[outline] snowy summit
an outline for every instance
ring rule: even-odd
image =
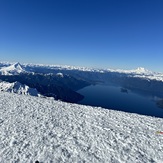
[[[130,74],[136,74],[134,75],[139,74],[143,74],[141,75],[145,74],[148,75],[146,74],[151,74],[152,72],[142,67],[138,67],[138,68],[132,70],[128,70],[116,69],[117,70],[112,69],[108,69],[108,71],[113,72],[123,73]]]
[[[135,71],[132,72],[139,73],[149,73],[150,71],[142,67],[138,67]]]
[[[18,62],[16,63],[6,67],[2,67],[0,70],[0,74],[3,75],[17,75],[21,73],[25,73],[26,72],[22,67],[22,65]]]
[[[163,136],[159,131],[163,131],[163,119],[116,111],[93,107],[67,103],[38,97],[26,96],[22,96],[14,94],[4,93],[0,93],[0,163],[13,162],[18,162],[22,163],[27,162],[34,162],[39,161],[40,163],[49,162],[61,163],[59,162],[71,163],[82,162],[89,163],[93,162],[98,163],[104,162],[109,163],[162,163],[163,159]]]

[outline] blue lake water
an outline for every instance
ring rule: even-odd
[[[146,92],[137,91],[137,92],[129,90],[123,92],[119,86],[105,85],[92,85],[79,90],[78,93],[79,93],[85,96],[85,98],[81,101],[77,103],[80,104],[95,106],[98,106],[109,109],[117,110],[145,115],[153,116],[163,118],[163,109],[158,107],[157,108],[156,101],[160,98],[156,96]]]

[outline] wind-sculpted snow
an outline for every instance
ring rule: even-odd
[[[0,92],[7,92],[21,94],[26,95],[37,96],[41,96],[38,91],[34,88],[31,88],[24,84],[22,84],[18,82],[8,83],[10,82],[0,82]]]
[[[68,103],[37,97],[9,94],[11,93],[0,93],[0,163],[13,162],[35,162],[37,159],[40,163],[51,162],[71,162],[87,162],[128,163],[162,163],[163,159],[163,135],[158,133],[157,131],[163,131],[163,119],[143,116],[135,114],[127,113],[99,108]]]

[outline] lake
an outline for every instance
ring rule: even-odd
[[[105,108],[110,109],[128,112],[133,113],[137,113],[139,114],[153,116],[163,118],[163,109],[158,107],[156,103],[156,101],[160,98],[155,95],[148,92],[138,91],[134,91],[126,89],[123,88],[119,86],[107,85],[92,85],[87,87],[86,87],[78,91],[78,93],[83,94],[85,98],[81,101],[78,102],[78,104],[82,104],[86,105],[97,106]]]

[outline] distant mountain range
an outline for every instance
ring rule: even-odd
[[[3,75],[17,75],[21,73],[42,73],[46,74],[50,73],[55,74],[59,73],[68,74],[74,75],[74,72],[86,72],[105,73],[120,73],[122,76],[123,74],[126,76],[133,77],[146,78],[144,79],[154,80],[163,81],[163,73],[155,72],[150,71],[142,67],[138,67],[137,69],[131,70],[112,69],[98,69],[82,67],[66,66],[52,65],[34,64],[20,64],[18,61],[18,63],[0,62],[0,74]]]
[[[21,63],[13,63],[15,64],[11,64],[1,65],[0,72],[0,81],[1,79],[0,86],[1,87],[0,91],[11,92],[19,94],[31,95],[38,96],[38,94],[49,97],[53,97],[60,100],[68,102],[76,102],[82,100],[84,97],[78,93],[76,91],[86,86],[90,85],[90,83],[81,79],[76,79],[75,77],[58,72],[53,74],[54,73],[45,73],[34,71],[31,70],[31,68],[20,64]]]
[[[30,64],[24,64],[16,63],[0,62],[0,80],[11,83],[16,82],[26,85],[31,88],[36,88],[38,92],[45,96],[54,97],[54,98],[69,102],[76,102],[84,98],[83,96],[76,92],[76,91],[85,87],[92,84],[115,84],[128,89],[136,89],[156,93],[163,98],[163,73],[159,73],[150,71],[144,68],[140,67],[134,70],[121,70],[105,69],[107,70],[101,69],[94,69],[81,67],[65,66],[52,65]]]

